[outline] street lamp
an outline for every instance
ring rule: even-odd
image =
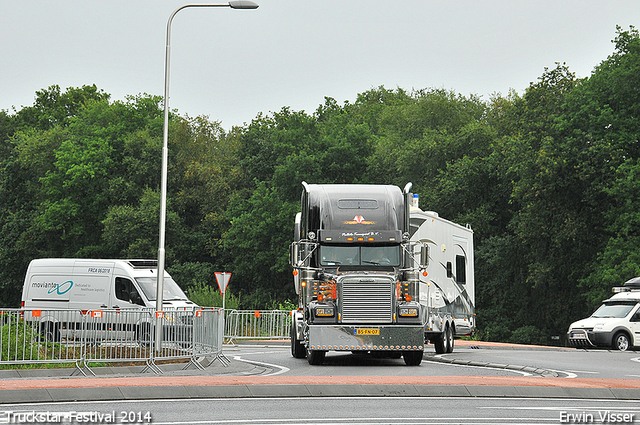
[[[159,238],[157,283],[156,298],[156,311],[163,311],[163,293],[165,258],[165,235],[167,192],[168,145],[169,103],[170,48],[171,26],[174,16],[180,11],[187,8],[196,7],[228,7],[234,9],[256,9],[259,7],[256,3],[246,0],[235,0],[227,3],[219,4],[190,4],[184,5],[176,9],[170,16],[167,23],[166,38],[165,69],[164,94],[164,114],[163,137],[162,160],[161,191],[160,219]],[[161,318],[157,316],[157,323],[155,339],[157,349],[161,348],[162,333]]]

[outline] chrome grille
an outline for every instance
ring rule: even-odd
[[[389,280],[377,281],[371,281],[374,279],[350,279],[343,281],[341,289],[342,323],[392,323],[392,302],[393,288],[392,284]]]

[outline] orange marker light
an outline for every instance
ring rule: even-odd
[[[297,276],[298,274],[298,272],[299,271],[295,270],[292,272],[294,276]]]

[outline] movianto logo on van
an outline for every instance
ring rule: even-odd
[[[48,294],[57,293],[58,295],[62,295],[70,291],[74,284],[73,281],[67,281],[59,284],[54,282],[32,282],[32,287],[48,289]]]

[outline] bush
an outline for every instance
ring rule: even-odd
[[[200,306],[207,307],[222,307],[223,300],[222,298],[222,294],[213,287],[202,282],[194,282],[191,287],[187,292],[189,299]],[[234,295],[226,290],[225,309],[237,309],[240,304],[240,297]]]
[[[543,331],[532,325],[527,326],[523,326],[517,329],[513,332],[508,340],[509,343],[523,344],[548,345],[548,339],[546,335]]]

